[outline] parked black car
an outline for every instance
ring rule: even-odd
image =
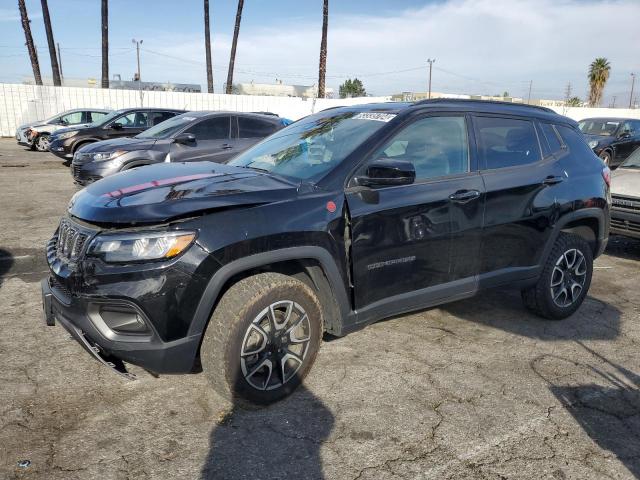
[[[86,125],[62,129],[55,132],[50,136],[49,151],[62,158],[68,160],[72,159],[74,153],[81,147],[90,143],[113,138],[134,136],[149,128],[184,112],[184,110],[180,110],[156,108],[131,108],[114,111],[96,122]]]
[[[389,316],[468,297],[487,287],[508,286],[521,289],[525,306],[547,319],[561,319],[573,314],[583,301],[590,286],[593,259],[603,252],[609,236],[610,172],[588,147],[575,122],[541,107],[473,101],[436,100],[414,103],[373,104],[327,110],[305,118],[276,133],[225,164],[206,162],[160,164],[112,175],[76,193],[47,248],[50,277],[42,282],[45,318],[50,326],[58,320],[93,356],[126,374],[124,360],[158,373],[182,373],[203,370],[218,393],[241,402],[269,403],[285,396],[298,386],[314,362],[324,332],[339,336]]]
[[[579,121],[579,128],[586,137],[589,146],[610,168],[615,168],[625,161],[634,150],[640,146],[640,120],[620,118],[589,118]]]
[[[284,127],[287,121],[275,115],[231,112],[189,112],[169,119],[131,138],[120,138],[102,141],[83,146],[75,152],[72,164],[72,174],[76,183],[85,185],[117,172],[140,166],[164,162],[176,162],[210,160],[219,163],[223,163],[256,143],[261,139]]]

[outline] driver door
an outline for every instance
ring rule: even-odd
[[[367,312],[381,309],[387,315],[427,305],[440,298],[471,293],[476,289],[484,200],[484,186],[475,166],[475,160],[471,152],[467,119],[463,114],[422,117],[412,121],[374,153],[356,175],[366,175],[367,165],[377,159],[391,158],[413,163],[416,173],[414,184],[399,186],[364,187],[352,186],[345,191],[351,218],[352,258],[356,308],[359,312],[358,322],[367,320]]]
[[[114,119],[108,127],[108,138],[132,137],[147,129],[148,121],[148,112],[131,112]],[[113,124],[120,124],[122,128],[114,128]]]

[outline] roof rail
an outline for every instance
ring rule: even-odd
[[[447,98],[437,98],[435,99],[428,99],[415,102],[412,105],[419,105],[443,103],[465,103],[488,104],[492,104],[532,108],[547,112],[556,114],[556,112],[550,108],[536,105],[532,105],[521,103],[508,102],[491,100],[469,99]]]

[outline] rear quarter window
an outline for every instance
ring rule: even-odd
[[[557,129],[567,147],[574,157],[584,157],[582,156],[594,157],[595,155],[592,150],[587,144],[584,136],[578,131],[570,127],[562,125],[558,125]]]

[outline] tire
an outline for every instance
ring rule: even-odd
[[[593,270],[593,257],[590,245],[581,237],[572,234],[560,233],[543,267],[543,271],[535,286],[529,288],[522,291],[522,297],[524,304],[527,308],[543,318],[554,320],[563,319],[571,315],[579,308],[587,294],[591,281]]]
[[[302,382],[314,362],[321,343],[323,324],[320,305],[314,292],[302,282],[292,277],[276,273],[263,273],[240,280],[223,295],[210,320],[202,342],[200,354],[203,370],[214,390],[226,399],[242,406],[265,405],[275,402],[291,394]],[[274,369],[275,362],[285,368]],[[275,312],[275,322],[269,313]],[[293,353],[299,360],[294,360]]]
[[[602,159],[606,166],[610,166],[611,160],[611,153],[608,151],[604,151],[600,153],[599,157]]]
[[[49,149],[49,142],[50,136],[46,134],[42,134],[44,135],[40,135],[34,140],[33,144],[35,149],[36,150],[40,152],[47,152]]]

